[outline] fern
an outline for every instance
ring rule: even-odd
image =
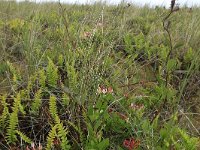
[[[55,121],[56,116],[58,116],[57,108],[56,103],[56,97],[54,96],[50,96],[49,103],[49,107],[50,113],[52,116],[52,118],[54,118]]]
[[[46,81],[46,77],[44,69],[41,69],[38,73],[39,78],[39,82],[42,88],[45,88]]]
[[[58,65],[61,66],[63,65],[64,60],[63,55],[59,55],[58,60]]]
[[[67,133],[67,129],[65,129],[63,125],[60,121],[59,117],[57,115],[55,119],[57,126],[58,132],[58,136],[61,140],[61,147],[63,150],[67,150],[70,149],[70,145],[67,143],[69,143],[67,139],[67,136],[66,136],[68,132]]]
[[[49,107],[50,113],[54,119],[54,120],[56,124],[56,126],[53,126],[56,128],[57,126],[58,132],[58,137],[61,139],[62,143],[61,141],[61,146],[63,150],[66,150],[70,148],[70,145],[68,145],[68,141],[66,136],[67,134],[67,130],[65,129],[58,116],[57,108],[56,103],[56,98],[55,96],[51,96],[49,102]],[[48,144],[49,146],[47,146],[49,149],[50,144],[51,142],[52,144],[52,138],[54,137],[55,139],[55,136],[51,136],[54,135],[55,135],[56,132],[53,134],[53,130],[52,133],[51,131],[49,137],[48,142],[49,140]]]
[[[52,86],[56,86],[58,78],[57,70],[58,72],[57,66],[55,66],[52,60],[48,57],[48,64],[46,72],[47,74],[47,78],[48,84]]]
[[[39,110],[39,106],[40,107],[42,102],[41,101],[42,93],[41,95],[42,91],[40,88],[35,94],[35,97],[33,102],[32,105],[31,109],[33,113],[37,112]]]
[[[0,127],[2,127],[2,125],[5,125],[5,122],[9,114],[8,107],[7,106],[8,104],[6,102],[6,95],[4,95],[3,97],[2,95],[1,102],[3,107],[3,111],[0,117]]]
[[[53,144],[53,142],[57,134],[56,133],[57,125],[56,125],[53,127],[52,128],[48,135],[47,139],[47,143],[46,150],[51,150],[51,148]]]
[[[21,112],[24,116],[26,113],[24,109],[24,107],[21,103],[21,99],[25,97],[26,96],[26,92],[23,90],[22,89],[19,93],[20,99],[19,97],[18,104],[19,112]]]
[[[20,75],[13,65],[8,61],[7,62],[7,66],[8,66],[10,71],[12,75],[12,80],[14,83],[13,88],[16,89],[18,82],[19,81],[21,80],[21,76]]]
[[[13,111],[10,116],[9,123],[9,125],[7,129],[7,137],[6,135],[8,142],[9,143],[15,143],[17,139],[16,134],[16,130],[18,123],[18,119],[19,105],[21,100],[20,93],[18,93],[16,98],[14,98],[14,105],[12,109],[13,109]]]
[[[23,133],[17,130],[14,131],[19,135],[21,139],[27,143],[31,144],[32,142],[30,138],[29,138]]]
[[[24,107],[20,102],[19,104],[19,110],[24,116],[26,113],[24,109]]]
[[[189,150],[195,150],[197,148],[198,140],[197,138],[191,137],[183,130],[182,130],[179,128],[178,130],[184,141],[184,145],[186,145],[184,147]]]
[[[13,112],[10,116],[8,129],[7,130],[7,137],[8,143],[15,143],[15,142],[17,139],[16,134],[15,136],[16,132],[15,129],[16,129],[18,122],[18,116],[16,112]]]

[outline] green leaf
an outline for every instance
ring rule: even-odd
[[[49,107],[50,113],[54,119],[55,121],[56,117],[57,115],[58,117],[57,107],[56,102],[57,100],[55,96],[53,94],[51,97],[50,95],[49,103]]]
[[[147,119],[143,121],[142,128],[144,132],[148,133],[150,130],[149,131],[150,127],[150,124],[149,119],[148,121]]]
[[[51,131],[49,131],[47,139],[47,143],[46,150],[51,150],[51,148],[53,145],[53,141],[57,134],[56,133],[57,125],[53,126],[55,127],[52,127]]]
[[[105,139],[104,139],[99,143],[98,144],[98,148],[99,150],[103,150],[107,149],[107,148],[109,145],[109,139],[107,138]]]
[[[194,52],[192,48],[189,48],[189,49],[184,56],[184,60],[187,62],[191,61],[194,57]]]
[[[163,127],[160,131],[160,134],[163,139],[165,139],[168,135],[169,134],[167,130],[164,128]]]
[[[49,57],[48,58],[48,65],[46,70],[47,76],[47,78],[48,84],[52,86],[56,86],[57,84],[58,78],[57,67]]]
[[[167,69],[168,71],[172,71],[176,69],[177,62],[176,59],[170,59],[167,64]]]
[[[68,106],[70,101],[70,98],[65,92],[62,97],[62,103],[66,108]]]
[[[27,143],[31,144],[32,142],[32,140],[23,133],[20,131],[16,130],[16,132],[20,137],[21,139]]]
[[[157,115],[152,124],[153,129],[156,130],[158,127],[158,121],[159,115]]]

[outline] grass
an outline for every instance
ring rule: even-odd
[[[152,8],[148,6],[140,7],[123,2],[117,6],[109,6],[104,3],[96,3],[92,5],[68,5],[56,3],[45,3],[39,4],[27,2],[20,3],[1,1],[0,6],[0,76],[0,149],[71,149],[130,149],[177,149],[194,150],[199,148],[200,124],[199,112],[200,72],[200,45],[199,41],[200,35],[200,10],[198,6],[190,9],[185,6],[176,11],[173,5],[168,9],[160,7]]]

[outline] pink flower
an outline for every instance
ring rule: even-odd
[[[103,93],[101,94],[107,94],[108,93],[112,94],[113,92],[113,91],[112,87],[109,87],[107,88],[103,86],[99,86],[97,90],[98,95],[99,94]]]
[[[123,143],[124,147],[125,147],[129,150],[132,150],[138,148],[139,144],[140,146],[140,141],[138,140],[133,139],[135,138],[131,138],[129,139],[125,139]]]
[[[100,95],[101,93],[106,94],[107,92],[107,88],[103,87],[104,86],[99,86],[97,90],[97,91]]]
[[[108,90],[106,90],[108,89],[103,87],[102,89],[101,89],[103,94],[106,94]]]

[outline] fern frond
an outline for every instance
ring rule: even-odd
[[[40,88],[35,94],[35,95],[32,105],[31,109],[33,113],[36,113],[39,109],[41,105],[42,102],[41,101],[42,93],[41,95],[42,91]]]
[[[7,135],[6,133],[7,137],[8,143],[15,143],[17,139],[16,135],[16,131],[15,130],[17,126],[18,122],[18,116],[16,112],[13,112],[10,116],[8,129],[7,130]]]
[[[31,144],[32,142],[30,138],[25,135],[25,134],[18,130],[15,130],[15,132],[19,135],[21,139],[27,143]]]
[[[9,67],[10,72],[12,75],[12,80],[14,83],[13,88],[16,88],[18,83],[18,81],[22,80],[21,79],[21,76],[19,72],[20,71],[17,71],[13,65],[11,65],[13,64],[8,61],[7,62],[7,66]]]
[[[57,115],[58,117],[57,107],[56,102],[56,98],[53,94],[51,97],[50,95],[49,103],[49,107],[50,113],[54,119],[54,121]]]
[[[63,150],[67,150],[70,149],[70,145],[67,143],[69,143],[67,139],[67,129],[65,129],[59,118],[57,110],[56,101],[56,97],[54,96],[50,96],[49,105],[50,114],[51,114],[54,119],[54,120],[56,124],[56,126],[58,130],[58,136],[61,140],[61,147]],[[47,145],[50,145],[50,142],[51,144],[53,139],[51,138],[50,137],[51,135],[53,138],[52,134],[53,134],[53,132],[51,133],[50,131],[49,141],[49,144]],[[54,134],[55,136],[55,132]],[[55,137],[54,135],[54,139]]]
[[[68,142],[67,135],[68,133],[66,127],[65,129],[62,123],[61,123],[59,118],[57,115],[55,119],[57,126],[58,132],[58,136],[61,140],[61,148],[64,150],[69,150],[71,146],[69,144],[69,140]]]
[[[58,124],[58,135],[61,140],[61,147],[63,150],[67,150],[70,149],[71,145],[70,147],[66,134],[67,135],[68,132],[67,131],[63,126],[61,123],[59,126]]]
[[[58,60],[58,65],[61,66],[63,65],[64,60],[63,55],[59,55]]]
[[[39,78],[39,82],[42,88],[45,88],[46,82],[46,77],[44,69],[41,69],[38,73]]]
[[[13,109],[13,111],[10,116],[9,121],[9,125],[8,125],[6,137],[8,141],[8,143],[15,143],[17,139],[16,134],[16,130],[18,123],[18,119],[19,105],[21,100],[20,93],[18,93],[16,98],[14,98],[14,105],[12,109]]]
[[[184,141],[185,147],[186,149],[195,150],[197,147],[198,143],[198,139],[199,138],[191,137],[183,130],[179,128],[178,130]]]
[[[9,114],[9,111],[7,106],[8,104],[6,102],[6,95],[2,96],[0,99],[1,99],[1,103],[3,108],[3,111],[0,117],[0,126],[1,128],[3,124],[4,125],[7,118]]]
[[[58,70],[57,67],[49,57],[48,58],[48,64],[46,72],[47,74],[47,78],[48,84],[52,86],[56,86],[58,79],[58,72],[57,74]]]
[[[53,142],[57,134],[56,133],[57,125],[56,125],[53,127],[52,128],[48,135],[47,139],[47,143],[46,150],[51,150],[51,148],[53,144]]]

